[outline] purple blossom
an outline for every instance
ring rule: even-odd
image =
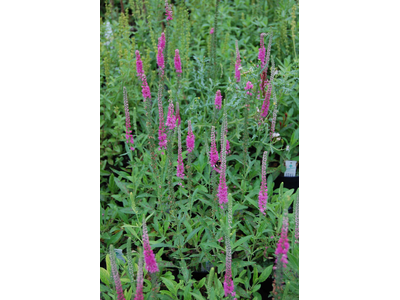
[[[140,54],[138,50],[135,51],[136,56],[137,76],[141,79],[144,74],[143,68],[143,64],[141,59]]]
[[[159,45],[158,49],[157,58],[157,63],[160,69],[161,73],[162,76],[164,73],[164,66],[165,68],[164,61],[163,50]]]
[[[169,106],[168,111],[167,120],[165,125],[171,130],[173,130],[175,128],[176,124],[176,116],[174,114],[174,107],[172,102],[171,100]]]
[[[114,248],[111,244],[110,249],[110,259],[112,274],[114,280],[117,293],[117,300],[125,300],[125,299],[121,283],[118,271],[118,269],[115,258]]]
[[[195,137],[192,131],[191,120],[188,120],[188,134],[186,139],[187,151],[189,153],[193,151],[194,150],[195,142]]]
[[[261,110],[261,117],[265,118],[268,114],[270,104],[270,100],[272,88],[272,84],[270,83],[267,90],[265,98],[263,102],[263,104]]]
[[[227,146],[226,148],[227,143],[225,142],[226,138],[226,131],[227,127],[226,120],[226,116],[224,116],[223,127],[221,130],[222,141],[221,144],[221,165],[220,176],[220,180],[218,188],[218,193],[219,203],[222,208],[223,208],[224,203],[228,203],[226,179],[226,162]]]
[[[226,141],[226,152],[227,156],[231,151],[230,150],[230,144],[228,138]]]
[[[133,135],[131,134],[132,132],[129,128],[131,127],[130,122],[129,108],[128,101],[127,92],[125,87],[123,87],[124,106],[125,111],[126,123],[126,136],[125,134],[127,144],[130,145],[128,144],[132,145],[130,147],[131,150],[135,150],[134,146],[133,148],[134,142]]]
[[[158,95],[158,100],[159,118],[159,129],[158,133],[159,145],[159,150],[166,149],[167,143],[167,136],[165,132],[164,124],[163,105],[162,107],[161,97],[162,96]]]
[[[160,38],[158,40],[158,47],[161,47],[162,49],[162,51],[164,51],[166,44],[166,40],[164,32],[162,32]]]
[[[175,53],[174,61],[176,72],[178,73],[182,73],[181,62],[179,52],[178,48],[177,50],[176,48]]]
[[[270,137],[272,141],[273,136],[274,138],[275,129],[277,114],[277,104],[275,104],[274,108],[273,115],[271,123]]]
[[[142,77],[142,84],[143,82],[142,89],[142,93],[144,100],[145,103],[146,99],[147,97],[150,101],[151,95],[150,90],[148,85],[146,75],[143,74]]]
[[[282,263],[284,268],[286,268],[286,264],[288,263],[287,257],[287,253],[290,246],[289,244],[288,235],[288,220],[287,211],[285,211],[282,222],[281,236],[277,244],[277,247],[275,252],[276,258],[276,264]]]
[[[184,178],[184,168],[182,154],[181,137],[181,129],[179,125],[178,127],[178,153],[177,170],[177,177]]]
[[[155,256],[151,248],[149,241],[148,233],[146,223],[144,218],[143,223],[143,240],[144,254],[144,258],[146,266],[146,270],[150,272],[150,273],[154,273],[159,271],[158,266],[155,259]]]
[[[216,145],[215,136],[215,128],[213,125],[211,128],[211,140],[210,159],[210,164],[214,170],[216,170],[218,173],[219,171],[220,170],[216,169],[215,164],[218,162],[219,158],[219,157]]]
[[[252,96],[252,93],[249,91],[253,88],[253,85],[249,80],[246,85],[245,90],[250,90],[247,92],[246,93],[251,96]]]
[[[134,300],[141,300],[145,299],[143,297],[143,258],[141,257],[139,258],[138,269],[137,281],[136,294]]]
[[[165,6],[166,14],[165,14],[167,17],[167,21],[169,20],[173,20],[172,13],[172,5],[170,5],[168,4],[168,0],[165,0]]]
[[[216,93],[215,100],[215,106],[217,109],[221,109],[222,103],[222,98],[220,90],[219,89]]]
[[[264,43],[264,36],[266,36],[266,34],[265,33],[261,33],[260,36],[260,45],[258,58],[261,62],[261,67],[262,69],[265,65],[265,57],[266,51]]]
[[[265,210],[267,209],[268,191],[266,181],[266,174],[267,162],[266,164],[267,158],[267,151],[265,151],[263,155],[262,164],[261,183],[258,201],[259,199],[259,206],[260,212],[264,215],[266,215]]]
[[[178,127],[181,123],[181,118],[179,112],[179,104],[177,101],[176,106],[176,113],[175,115],[177,122]]]
[[[214,32],[214,28],[211,28],[210,33],[211,36]]]
[[[236,293],[234,291],[234,284],[232,278],[231,261],[232,257],[230,241],[229,236],[229,234],[225,236],[226,252],[226,267],[224,283],[224,287],[225,297],[227,297],[230,295],[234,297]]]

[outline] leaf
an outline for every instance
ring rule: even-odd
[[[189,293],[194,296],[196,299],[201,300],[207,300],[201,295],[199,295],[192,292]]]
[[[187,238],[185,242],[186,243],[201,229],[203,228],[201,227],[199,227],[197,228],[190,233]]]
[[[170,291],[176,296],[177,294],[177,292],[175,288],[176,284],[175,282],[175,285],[173,281],[168,279],[164,277],[161,277],[161,279],[168,289]]]
[[[102,282],[108,286],[110,282],[109,283],[110,275],[107,271],[107,270],[101,267],[100,270],[100,279]]]
[[[251,239],[252,238],[251,234],[250,236],[246,236],[241,238],[241,239],[236,242],[235,243],[232,248],[232,250],[235,249],[242,244],[247,241]]]
[[[114,180],[116,184],[121,190],[123,192],[127,195],[129,196],[129,191],[126,186],[126,183],[122,183],[118,178],[114,177]]]
[[[260,283],[264,282],[269,276],[271,274],[272,270],[272,265],[268,266],[270,267],[265,268],[261,275],[259,276],[258,281]]]

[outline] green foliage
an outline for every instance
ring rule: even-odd
[[[261,299],[261,284],[273,275],[274,254],[282,224],[282,215],[297,196],[293,190],[274,187],[274,180],[284,169],[284,160],[299,160],[299,77],[298,46],[298,2],[292,0],[276,1],[219,1],[216,16],[216,1],[176,1],[173,7],[173,20],[166,22],[164,0],[123,0],[124,14],[119,1],[113,1],[113,7],[101,1],[100,66],[100,258],[108,267],[100,269],[102,299],[117,299],[112,280],[107,251],[111,244],[126,254],[126,262],[116,259],[126,299],[134,299],[139,257],[142,246],[142,217],[146,216],[150,242],[160,269],[156,282],[144,269],[144,294],[148,296],[155,285],[160,285],[158,299],[219,299],[224,297],[225,253],[224,231],[230,223],[230,238],[232,249],[232,274],[238,299]],[[165,120],[169,98],[178,103],[182,122],[182,153],[186,175],[191,171],[191,180],[176,178],[177,156],[177,132],[170,132],[169,137],[173,144],[169,152],[153,151],[149,145],[153,141],[158,149],[158,114],[157,99],[159,79],[156,61],[158,37],[164,30],[167,36],[166,67],[162,98]],[[227,112],[228,138],[232,150],[227,156],[227,172],[226,176],[232,219],[228,218],[228,209],[221,210],[215,200],[219,176],[210,166],[209,159],[211,125],[216,127],[217,150],[221,149],[221,130],[223,111]],[[260,88],[260,72],[258,54],[262,32],[273,32],[271,59],[279,73],[275,76],[269,114],[263,121],[258,117],[264,98],[256,99]],[[287,299],[298,299],[298,245],[288,253],[289,265],[285,274]],[[262,153],[268,150],[267,186],[269,195],[266,216],[260,214],[258,206]],[[142,81],[136,75],[136,49],[140,52],[151,93],[152,101],[146,112],[141,90]],[[136,149],[132,152],[126,143],[123,86],[127,91],[132,132]],[[193,132],[196,138],[194,150],[189,156],[186,148],[187,120],[192,122]],[[241,80],[238,84],[235,78],[235,40],[237,40],[241,59]],[[173,62],[176,48],[180,51],[183,72],[178,81]],[[271,138],[269,132],[272,122],[274,101],[278,108],[275,131],[280,134],[279,138]],[[215,94],[219,89],[223,97],[223,110],[214,109]],[[195,280],[193,272],[208,269],[210,274],[200,280]],[[294,236],[294,218],[290,215],[289,241]],[[248,80],[253,83],[252,96],[247,95],[244,88]],[[211,27],[217,27],[214,42],[210,36]],[[271,63],[268,67],[268,79],[271,71]],[[249,104],[249,110],[245,113],[245,104]],[[246,155],[242,149],[244,142],[246,146]]]

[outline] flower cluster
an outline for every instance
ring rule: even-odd
[[[210,33],[211,36],[214,32],[214,28],[211,28]]]
[[[125,87],[123,87],[123,91],[124,105],[126,121],[126,142],[131,145],[130,148],[131,150],[135,150],[134,146],[133,148],[134,142],[133,135],[131,134],[132,132],[130,129],[131,126],[130,123],[129,107],[128,103],[127,92]]]
[[[226,178],[226,156],[227,152],[226,147],[227,143],[226,142],[226,131],[227,125],[226,114],[224,114],[224,118],[223,125],[221,131],[221,141],[222,139],[221,146],[221,163],[220,176],[220,180],[218,188],[218,193],[219,203],[222,209],[224,203],[228,203],[227,191]]]
[[[277,265],[280,261],[282,263],[284,268],[286,268],[286,264],[288,263],[287,257],[287,253],[290,246],[289,244],[288,235],[288,215],[287,211],[285,211],[282,222],[281,236],[277,244],[277,247],[275,252],[276,258],[276,263]]]
[[[137,281],[136,294],[134,300],[142,300],[144,299],[143,294],[143,258],[141,257],[139,258],[138,269]]]
[[[157,263],[155,259],[155,256],[151,248],[149,241],[148,233],[146,223],[144,218],[143,221],[143,240],[144,254],[144,258],[146,266],[146,270],[151,273],[154,273],[159,271]]]
[[[215,106],[217,109],[221,109],[222,103],[222,98],[220,90],[219,89],[216,93],[215,100]]]
[[[158,133],[159,145],[159,150],[166,149],[167,143],[167,136],[165,132],[164,123],[163,107],[162,104],[161,99],[161,95],[158,95],[158,100],[159,118],[159,129]]]
[[[174,114],[174,106],[173,104],[171,99],[168,107],[168,111],[167,120],[165,125],[171,130],[173,130],[175,128],[176,124],[176,116]]]
[[[229,235],[228,233],[225,237],[226,251],[226,267],[224,283],[224,289],[225,297],[227,297],[230,295],[234,297],[236,293],[234,291],[234,285],[232,277],[231,262],[231,255],[232,257],[231,248]]]
[[[181,128],[179,124],[178,129],[178,153],[177,170],[177,177],[179,177],[183,179],[185,175],[184,174],[184,168],[182,154],[181,137]]]
[[[145,103],[146,99],[147,97],[150,101],[151,96],[150,89],[148,85],[146,75],[143,74],[142,77],[142,83],[143,81],[142,89],[142,93],[144,100]]]
[[[121,283],[118,271],[118,268],[116,263],[114,249],[112,245],[110,247],[110,259],[112,274],[114,280],[117,293],[117,300],[125,300],[125,299]]]
[[[266,165],[267,157],[267,151],[265,151],[263,155],[262,164],[261,184],[261,185],[259,193],[259,206],[260,212],[264,215],[266,215],[265,211],[267,208],[268,191],[266,181],[266,171],[267,163]]]
[[[163,53],[165,46],[166,42],[164,33],[162,33],[160,39],[159,37],[158,44],[157,61],[157,65],[158,65],[160,69],[161,75],[162,77],[164,74],[164,67],[165,69],[164,57]]]
[[[165,14],[167,17],[167,21],[169,20],[173,20],[172,13],[172,5],[170,5],[168,4],[168,0],[165,0],[165,6],[166,14]]]
[[[194,150],[195,142],[195,137],[192,131],[191,120],[188,120],[188,134],[186,140],[187,149],[188,153],[192,152]]]
[[[253,85],[249,80],[246,85],[245,90],[248,90],[248,92],[245,92],[249,95],[252,96],[252,93],[250,91],[253,87]]]
[[[264,43],[264,36],[266,36],[266,34],[265,33],[261,33],[260,36],[260,45],[258,58],[261,62],[261,67],[262,69],[265,65],[265,57],[266,51]]]
[[[210,164],[215,171],[220,172],[218,171],[220,170],[216,169],[215,165],[218,161],[219,160],[219,156],[216,145],[215,136],[215,128],[213,125],[211,128],[211,140],[210,159]]]
[[[140,54],[138,50],[135,51],[136,57],[137,76],[141,79],[144,74],[143,67],[143,63],[141,59]]]
[[[181,63],[180,54],[179,56],[179,51],[177,48],[175,51],[174,63],[177,74],[178,73],[182,73]],[[178,74],[179,77],[180,74]]]

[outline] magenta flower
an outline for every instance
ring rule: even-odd
[[[130,147],[131,150],[135,150],[134,146],[133,148],[134,142],[133,135],[131,134],[132,132],[129,128],[131,127],[130,122],[129,107],[128,103],[127,92],[125,87],[123,87],[124,106],[125,111],[126,123],[126,136],[125,134],[127,144],[130,145],[128,144],[132,145]]]
[[[282,263],[284,268],[286,268],[286,264],[288,263],[287,257],[287,253],[290,247],[288,237],[288,220],[287,211],[285,211],[282,222],[281,236],[277,244],[277,247],[275,252],[276,258],[276,264],[279,265]]]
[[[171,100],[169,106],[168,111],[167,120],[165,125],[171,130],[173,130],[175,128],[176,124],[176,116],[174,114],[174,107],[172,102]]]
[[[195,137],[192,131],[191,120],[188,120],[188,134],[186,140],[187,149],[188,153],[192,152],[194,150],[195,142]]]
[[[226,152],[227,156],[231,151],[230,150],[230,144],[228,138],[226,141]]]
[[[163,51],[162,47],[159,46],[158,48],[157,59],[157,63],[160,69],[161,73],[162,76],[164,73],[164,66],[165,68],[164,61]]]
[[[178,153],[177,170],[177,177],[184,178],[184,168],[182,154],[181,137],[181,129],[179,125],[178,127]]]
[[[259,194],[259,199],[258,197],[259,203],[259,207],[260,211],[263,215],[267,215],[266,214],[265,212],[267,208],[268,192],[266,181],[266,171],[267,163],[266,165],[267,157],[267,151],[265,151],[263,155],[262,164],[261,184]]]
[[[114,248],[111,244],[110,249],[110,259],[112,274],[114,280],[117,293],[117,300],[125,300],[125,299],[121,283],[118,271],[118,269],[115,258]]]
[[[159,94],[158,99],[159,118],[159,129],[158,133],[159,145],[159,150],[166,149],[167,143],[167,136],[165,132],[164,123],[163,107],[162,104],[161,100],[161,96]]]
[[[220,90],[219,89],[216,93],[215,100],[215,106],[217,109],[221,109],[222,103],[222,98]]]
[[[136,294],[134,300],[144,300],[143,293],[143,258],[141,257],[139,258],[138,269],[137,281]]]
[[[218,193],[219,203],[221,207],[222,209],[224,204],[224,203],[228,203],[226,179],[226,162],[227,146],[226,148],[227,143],[225,142],[226,136],[225,131],[226,133],[227,127],[226,121],[225,119],[223,123],[223,127],[221,130],[222,141],[221,144],[221,163],[220,180],[218,188]]]
[[[219,157],[216,145],[215,136],[215,128],[216,127],[212,126],[211,131],[211,140],[210,159],[210,164],[215,171],[220,172],[218,171],[220,170],[216,169],[215,164],[218,162],[219,158]]]
[[[176,106],[176,112],[175,116],[177,121],[177,125],[178,127],[181,123],[181,118],[179,112],[179,104],[177,101]]]
[[[211,28],[210,33],[211,36],[214,32],[214,28]]]
[[[158,40],[159,44],[158,42],[158,47],[161,47],[162,49],[162,51],[164,51],[166,44],[166,40],[164,32],[162,32],[160,38]]]
[[[182,73],[181,62],[179,52],[178,48],[177,50],[176,48],[175,53],[174,61],[176,72],[178,73]]]
[[[142,93],[144,100],[145,103],[146,99],[147,97],[150,101],[151,95],[150,90],[148,85],[146,75],[143,74],[142,77],[142,84],[143,82],[142,89]]]
[[[238,47],[238,43],[236,39],[236,55],[235,70],[235,74],[236,82],[240,82],[240,76],[241,76],[240,72],[241,64],[240,55]]]
[[[246,93],[251,96],[252,96],[252,93],[249,91],[253,88],[253,85],[249,80],[246,85],[245,90],[250,90],[247,92]]]
[[[225,274],[224,287],[225,297],[227,297],[230,295],[234,297],[235,297],[234,286],[234,284],[232,279],[231,260],[231,255],[232,257],[229,235],[225,235],[226,253],[226,269]]]
[[[274,138],[275,129],[277,114],[277,104],[275,104],[274,108],[273,115],[271,123],[270,137],[272,141],[273,136]]]
[[[155,259],[155,256],[151,248],[149,241],[148,233],[146,223],[144,218],[143,220],[143,240],[144,254],[144,258],[146,266],[146,270],[150,272],[150,273],[154,273],[159,271],[158,266]]]
[[[261,62],[261,67],[262,69],[265,65],[265,57],[266,51],[264,43],[264,36],[266,36],[266,34],[265,33],[261,33],[260,38],[260,45],[258,58]]]
[[[137,76],[141,79],[144,74],[143,68],[143,64],[141,59],[140,54],[138,50],[135,51],[136,57],[137,74]]]
[[[168,4],[168,0],[165,0],[165,6],[166,14],[165,14],[167,17],[167,21],[169,20],[173,20],[172,13],[172,5],[170,5]]]
[[[261,110],[261,117],[265,118],[268,114],[270,104],[270,100],[272,88],[272,83],[270,83],[267,90],[265,98],[263,102],[263,104]]]

